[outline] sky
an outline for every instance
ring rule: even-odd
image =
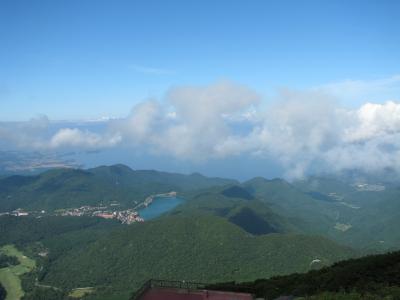
[[[258,161],[277,170],[276,175],[298,177],[311,170],[332,170],[361,167],[374,172],[377,168],[398,167],[400,120],[400,1],[223,1],[90,1],[0,0],[0,145],[2,149],[29,148],[43,151],[127,149],[127,153],[145,153],[143,167],[165,165],[165,169],[207,170],[210,165],[231,169],[232,161],[252,160],[244,173],[251,175]],[[355,153],[361,151],[365,157],[381,156],[365,166]],[[82,126],[77,123],[103,119],[102,126]],[[171,159],[178,161],[172,167],[165,162]],[[53,125],[57,121],[69,121],[63,125]]]

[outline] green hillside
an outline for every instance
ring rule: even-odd
[[[185,175],[153,171],[135,171],[123,165],[104,166],[86,170],[72,169],[57,169],[48,171],[36,176],[12,176],[0,179],[0,211],[11,211],[18,208],[22,208],[30,210],[51,210],[63,208],[78,207],[85,205],[97,206],[101,204],[106,205],[115,201],[126,207],[131,207],[140,202],[150,195],[172,191],[185,192],[194,189],[206,188],[211,186],[235,183],[235,180],[205,177],[199,174]]]
[[[371,251],[384,251],[400,247],[400,232],[391,229],[400,226],[398,219],[400,189],[393,183],[378,191],[358,189],[353,185],[334,178],[323,178],[313,177],[290,184],[282,179],[269,180],[258,177],[241,184],[233,180],[205,177],[199,174],[185,175],[161,172],[150,170],[135,171],[123,165],[97,167],[89,170],[61,169],[51,170],[35,176],[11,176],[0,179],[0,212],[22,208],[27,210],[48,211],[87,205],[94,206],[118,203],[121,209],[134,207],[150,195],[172,191],[176,191],[188,201],[186,208],[179,208],[183,211],[194,209],[225,218],[252,234],[262,234],[276,232],[291,232],[322,235],[343,244]]]
[[[41,217],[43,218],[25,217],[1,216],[0,219],[0,245],[15,244],[20,247],[24,247],[38,241],[45,241],[51,239],[61,239],[67,234],[71,235],[73,233],[80,235],[85,236],[84,240],[92,240],[101,235],[106,231],[118,228],[123,227],[119,222],[112,220],[106,220],[101,218],[85,217]]]
[[[223,218],[203,215],[188,215],[186,216],[171,216],[145,223],[130,226],[99,239],[84,248],[74,249],[50,264],[42,276],[44,284],[69,289],[78,287],[97,286],[100,294],[109,292],[127,294],[132,291],[149,278],[155,278],[212,282],[228,280],[248,280],[280,274],[286,274],[294,272],[303,272],[309,270],[311,262],[318,258],[323,266],[353,255],[353,251],[320,237],[286,234],[274,234],[255,236],[247,233]]]
[[[233,180],[207,177],[198,174],[184,175],[150,171],[135,171],[121,165],[84,170],[62,169],[49,171],[35,176],[13,176],[0,179],[0,206],[4,211],[18,208],[45,210],[86,205],[110,204],[114,201],[125,207],[131,207],[148,196],[173,190],[179,192],[187,201],[157,219],[127,226],[117,222],[93,217],[59,217],[55,216],[25,217],[0,216],[0,245],[13,244],[26,255],[37,262],[37,269],[20,277],[26,300],[39,299],[65,299],[70,293],[74,295],[83,291],[91,291],[87,299],[125,299],[146,280],[152,278],[208,282],[245,281],[318,269],[340,260],[373,251],[381,251],[399,246],[398,220],[400,190],[394,185],[383,188],[379,185],[356,187],[336,180],[315,178],[292,184],[280,179],[255,178],[241,184]],[[347,245],[359,249],[355,251],[342,245]]]
[[[21,278],[25,294],[25,299],[63,299],[76,288],[95,287],[89,299],[125,299],[147,279],[154,278],[215,282],[233,280],[253,280],[260,277],[268,277],[279,274],[288,274],[294,272],[304,272],[312,268],[330,264],[338,260],[354,256],[355,252],[321,237],[290,234],[274,233],[259,235],[248,233],[225,217],[218,216],[193,209],[184,213],[180,212],[151,221],[125,226],[118,223],[98,218],[80,217],[45,217],[41,218],[4,216],[0,217],[0,245],[13,244],[26,255],[36,261],[38,268]],[[311,263],[315,258],[319,260],[318,264]],[[39,286],[34,283],[38,280]]]
[[[256,197],[268,205],[274,212],[287,217],[296,228],[304,232],[315,234],[327,234],[335,224],[335,213],[329,203],[325,203],[305,193],[289,183],[281,179],[277,179],[269,180],[258,177],[243,183],[243,186]]]
[[[221,217],[238,226],[249,233],[257,235],[261,234],[274,233],[299,232],[289,220],[284,217],[273,212],[266,203],[260,201],[252,196],[242,187],[235,185],[230,186],[216,187],[202,190],[187,196],[187,201],[175,209],[171,214],[174,215],[179,214],[184,215],[189,213],[208,214]]]
[[[371,252],[376,251],[383,251],[400,247],[400,234],[394,229],[400,226],[398,215],[400,208],[400,189],[394,184],[387,185],[380,189],[374,190],[375,186],[381,187],[381,185],[370,184],[369,189],[364,190],[336,179],[314,177],[306,180],[295,182],[291,184],[281,179],[267,180],[263,178],[255,178],[242,184],[253,196],[266,204],[275,213],[287,218],[296,229],[306,234],[320,234],[344,244]]]
[[[123,226],[117,222],[96,218],[78,217],[44,217],[40,218],[26,217],[0,216],[0,249],[12,245],[16,246],[18,250],[19,256],[7,256],[6,264],[10,265],[3,269],[3,276],[0,281],[4,280],[5,286],[11,290],[10,295],[17,293],[21,294],[25,293],[24,299],[62,299],[68,292],[50,287],[39,288],[37,280],[41,280],[37,272],[40,268],[44,273],[46,267],[50,262],[58,259],[73,249],[77,249],[95,241],[106,234]],[[19,251],[23,252],[22,261],[28,260],[36,262],[38,266],[34,269],[30,268],[27,272],[21,272],[21,268],[16,258],[20,259],[22,254]],[[7,271],[7,269],[14,270],[14,264],[16,272]]]
[[[387,299],[400,299],[400,251],[387,254],[368,256],[357,259],[352,259],[335,263],[334,265],[318,270],[314,270],[304,274],[293,274],[286,276],[279,276],[268,279],[259,279],[253,282],[247,282],[239,284],[229,283],[213,285],[214,289],[245,291],[250,290],[260,297],[267,297],[267,299],[272,299],[282,295],[305,296],[317,295],[311,299]]]

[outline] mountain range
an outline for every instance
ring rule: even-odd
[[[3,213],[18,209],[26,211],[47,211],[43,214],[20,217],[6,215],[0,216],[0,245],[13,244],[36,261],[38,268],[21,277],[26,299],[67,299],[76,288],[91,288],[85,299],[128,299],[131,293],[149,278],[201,281],[206,282],[247,281],[323,268],[343,259],[399,248],[398,223],[396,215],[400,190],[395,183],[357,182],[344,182],[337,178],[315,177],[289,183],[282,179],[268,179],[257,177],[245,182],[221,178],[209,178],[199,174],[184,175],[154,171],[136,171],[121,164],[84,170],[76,169],[56,169],[32,176],[8,176],[0,179],[0,209]],[[183,203],[153,220],[124,225],[117,221],[88,216],[76,217],[58,216],[52,213],[61,209],[118,204],[121,209],[133,209],[151,195],[173,191],[184,199]]]

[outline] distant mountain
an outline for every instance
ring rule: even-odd
[[[205,214],[217,216],[224,218],[228,221],[240,227],[247,232],[255,235],[259,235],[271,233],[279,233],[296,232],[296,228],[285,218],[275,213],[264,203],[258,200],[242,187],[237,185],[229,185],[231,186],[215,187],[204,189],[195,193],[187,195],[187,201],[171,212],[171,215]]]
[[[342,259],[356,256],[360,253],[327,238],[331,238],[344,244],[364,247],[368,243],[382,237],[383,231],[387,233],[386,240],[395,243],[397,235],[393,230],[379,228],[380,221],[370,219],[371,224],[364,226],[377,237],[367,237],[368,231],[359,229],[375,210],[382,214],[382,224],[396,226],[396,196],[399,191],[394,188],[388,188],[379,192],[361,191],[350,185],[335,183],[325,180],[320,185],[315,177],[312,182],[289,183],[281,179],[254,178],[242,184],[230,179],[208,178],[199,174],[183,175],[152,171],[135,171],[123,165],[114,165],[85,170],[53,170],[37,176],[12,176],[0,180],[1,205],[23,203],[23,207],[36,209],[90,205],[117,201],[127,207],[151,194],[174,190],[184,195],[186,201],[165,215],[151,221],[124,226],[116,222],[86,217],[0,217],[0,244],[15,244],[37,261],[39,267],[24,286],[31,286],[26,299],[37,299],[41,293],[49,291],[35,285],[36,277],[42,286],[51,286],[57,288],[50,291],[66,295],[73,289],[80,287],[94,287],[95,292],[86,299],[125,299],[148,278],[212,282],[234,281],[247,281],[321,268]],[[366,209],[356,209],[351,206],[361,205],[364,199]],[[353,226],[347,229],[346,224],[351,221]],[[46,257],[40,256],[43,252],[47,253]],[[339,191],[332,195],[332,189]]]
[[[282,179],[275,179],[269,180],[259,177],[242,183],[242,186],[255,197],[266,204],[271,210],[280,215],[286,217],[299,231],[316,234],[326,234],[330,229],[334,227],[336,214],[328,204],[313,196],[304,192],[293,185]]]
[[[355,181],[346,181],[341,178],[330,176],[332,177],[320,177],[312,176],[305,179],[299,180],[294,181],[293,184],[295,187],[305,192],[317,192],[322,194],[326,194],[335,193],[340,195],[354,192],[354,188],[351,184]]]
[[[272,232],[286,232],[322,235],[343,244],[371,253],[393,249],[400,247],[400,231],[395,230],[400,224],[398,213],[400,209],[400,188],[394,185],[346,183],[336,178],[324,178],[312,177],[306,180],[290,183],[282,179],[268,180],[264,178],[258,177],[243,183],[204,189],[185,195],[188,201],[176,209],[175,213],[181,211],[186,214],[188,210],[195,210],[223,217],[250,233],[255,234],[264,234]]]
[[[19,208],[34,210],[52,210],[62,208],[79,207],[85,205],[92,205],[109,204],[115,201],[126,207],[131,207],[140,202],[150,195],[173,191],[182,192],[214,186],[236,183],[234,180],[206,177],[199,174],[186,175],[154,171],[140,170],[135,171],[124,165],[115,165],[111,166],[104,166],[86,170],[76,169],[54,169],[35,176],[22,176],[18,175],[0,178],[0,212],[9,211]]]
[[[232,186],[223,190],[222,193],[224,196],[232,198],[240,198],[248,200],[253,200],[254,198],[247,190],[239,186],[235,185],[233,186]]]
[[[9,176],[0,178],[0,212],[11,211],[20,208],[28,210],[47,211],[72,207],[108,205],[118,203],[122,209],[134,207],[148,196],[160,193],[175,191],[188,202],[174,212],[192,210],[222,217],[251,234],[284,233],[297,233],[322,235],[350,247],[361,248],[368,252],[400,248],[400,231],[392,229],[400,226],[398,215],[400,208],[400,184],[376,182],[347,182],[335,177],[312,177],[290,183],[282,179],[269,180],[259,177],[240,183],[234,180],[219,178],[209,178],[197,173],[186,175],[148,170],[133,170],[123,165],[112,165],[85,170],[77,169],[55,169],[33,176]]]

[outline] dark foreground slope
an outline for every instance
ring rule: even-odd
[[[269,279],[260,279],[253,282],[248,282],[240,284],[227,283],[214,285],[212,288],[217,289],[240,290],[245,291],[250,289],[255,292],[257,296],[271,299],[283,295],[305,296],[326,294],[332,297],[325,299],[358,299],[382,299],[388,295],[392,297],[387,299],[400,299],[400,251],[386,254],[369,256],[357,259],[352,259],[335,263],[334,265],[318,270],[314,270],[304,274],[293,274],[286,276],[280,276]],[[343,294],[340,298],[336,293]],[[342,297],[344,292],[346,296]]]
[[[2,285],[1,284],[0,282],[0,300],[4,300],[6,297],[6,291]]]

